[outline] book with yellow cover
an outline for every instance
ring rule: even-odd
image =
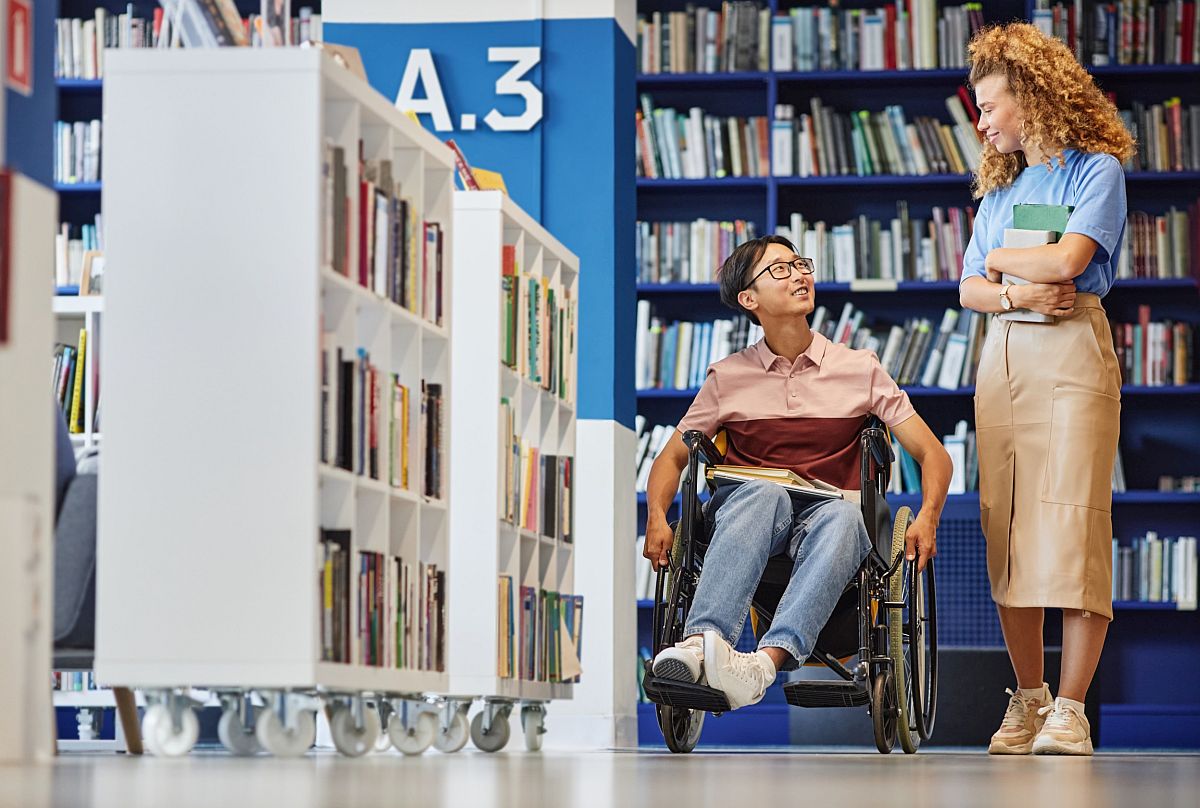
[[[808,497],[828,499],[844,499],[845,495],[841,489],[817,479],[807,480],[786,469],[724,465],[709,466],[706,472],[706,479],[718,482],[747,482],[757,480],[765,480],[777,484],[794,493]]]
[[[86,360],[87,348],[87,329],[80,329],[77,351],[77,369],[75,375],[69,423],[69,433],[80,433],[84,432],[83,417],[84,379],[87,368]]]

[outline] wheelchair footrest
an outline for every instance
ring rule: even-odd
[[[783,689],[787,703],[802,707],[854,707],[867,705],[870,701],[870,695],[866,687],[854,682],[842,681],[795,681],[784,684]]]
[[[730,708],[727,698],[722,691],[703,685],[656,677],[647,675],[643,681],[644,690],[648,698],[653,702],[673,707],[717,713],[729,712]]]

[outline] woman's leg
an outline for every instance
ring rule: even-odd
[[[1105,617],[1092,613],[1086,618],[1081,610],[1063,609],[1063,632],[1062,659],[1059,692],[1059,696],[1082,702],[1092,681],[1104,643],[1109,622]]]
[[[1044,681],[1044,657],[1043,630],[1044,608],[1016,608],[997,605],[1006,645],[1017,680],[1018,687],[1024,689],[1040,688]],[[1064,666],[1066,641],[1064,637]]]

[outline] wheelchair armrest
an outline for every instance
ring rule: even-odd
[[[702,432],[698,430],[690,430],[685,432],[682,439],[689,450],[689,454],[695,455],[703,462],[710,465],[719,463],[724,459],[711,440]]]

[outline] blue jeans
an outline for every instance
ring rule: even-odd
[[[707,519],[714,520],[712,536],[683,636],[690,636],[710,629],[718,632],[729,644],[736,644],[769,557],[785,552],[793,561],[792,573],[767,633],[760,639],[759,648],[780,647],[801,664],[807,658],[845,588],[871,548],[859,505],[845,500],[794,500],[785,490],[770,482],[757,481],[718,489],[706,507]]]

